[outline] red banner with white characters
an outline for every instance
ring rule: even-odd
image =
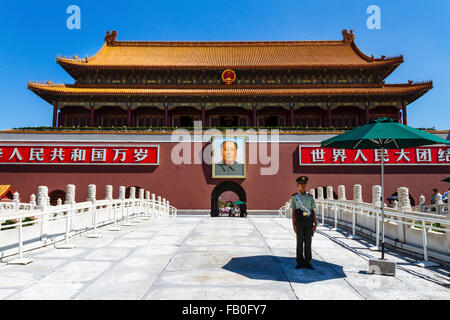
[[[311,147],[299,146],[299,153],[300,165],[381,165],[382,150],[378,149],[362,149],[358,150],[331,148]],[[390,149],[384,150],[384,155],[385,165],[450,165],[450,147],[444,146],[427,146],[422,147],[399,149]]]
[[[0,144],[0,164],[35,164],[58,165],[159,165],[159,145],[136,145],[132,146],[128,145],[58,145],[54,144],[50,145],[4,145]]]

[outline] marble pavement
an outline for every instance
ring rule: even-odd
[[[313,239],[313,264],[317,270],[295,270],[295,242],[290,220],[276,217],[214,218],[203,216],[186,215],[173,218],[155,218],[128,226],[122,226],[120,231],[109,231],[107,226],[98,230],[102,238],[86,238],[86,233],[71,239],[75,249],[42,248],[25,254],[35,262],[25,266],[5,265],[0,266],[0,299],[234,299],[238,300],[261,299],[450,299],[450,269],[445,267],[423,268],[414,265],[415,259],[395,252],[388,252],[388,257],[397,261],[398,269],[396,277],[380,276],[367,274],[368,259],[379,254],[368,249],[374,244],[363,240],[352,240],[343,232],[320,227]]]

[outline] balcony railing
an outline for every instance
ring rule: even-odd
[[[177,215],[177,209],[169,204],[165,199],[158,196],[146,194],[146,198],[140,191],[140,197],[97,200],[90,200],[83,202],[64,204],[59,201],[57,206],[50,206],[48,200],[41,199],[40,204],[36,205],[33,200],[28,203],[20,203],[16,192],[12,202],[0,202],[0,259],[10,256],[18,255],[17,259],[10,261],[9,263],[23,264],[30,263],[29,259],[24,258],[24,252],[55,243],[57,248],[72,248],[70,240],[73,236],[87,232],[87,237],[101,237],[98,228],[109,225],[111,231],[119,231],[121,226],[129,226],[156,217],[173,217]]]

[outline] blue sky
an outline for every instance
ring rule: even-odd
[[[450,48],[449,34],[450,0],[417,1],[390,0],[386,1],[342,0],[320,1],[307,0],[287,1],[283,0],[257,1],[232,0],[224,1],[208,0],[174,1],[131,0],[125,1],[28,1],[16,0],[4,2],[0,8],[0,106],[2,113],[0,120],[0,129],[28,126],[51,126],[52,106],[26,89],[27,81],[52,81],[56,83],[70,83],[74,80],[54,61],[57,55],[82,57],[95,54],[101,48],[106,30],[118,30],[118,40],[193,40],[336,40],[342,38],[341,29],[353,29],[356,35],[356,43],[365,54],[392,56],[402,54],[406,61],[388,78],[387,82],[400,82],[434,80],[434,89],[408,107],[408,124],[417,127],[434,127],[438,129],[450,129],[450,113],[448,103],[450,99],[450,70],[448,61]],[[73,3],[81,8],[81,30],[69,30],[66,26],[66,8]],[[381,30],[369,30],[365,24],[369,15],[365,12],[369,5],[378,5],[381,10]]]

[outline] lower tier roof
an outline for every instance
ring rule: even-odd
[[[92,97],[106,97],[127,96],[132,97],[141,96],[150,97],[154,96],[163,98],[169,96],[190,97],[194,96],[203,97],[208,97],[212,96],[219,97],[239,96],[246,97],[259,97],[263,96],[268,97],[305,97],[330,96],[328,97],[345,96],[389,96],[406,100],[410,103],[426,93],[433,86],[432,82],[400,84],[388,84],[369,86],[356,85],[352,86],[345,85],[327,86],[314,85],[292,86],[245,86],[239,85],[223,86],[156,86],[130,85],[60,84],[28,82],[28,88],[47,101],[58,100],[68,97],[83,97],[87,96]]]

